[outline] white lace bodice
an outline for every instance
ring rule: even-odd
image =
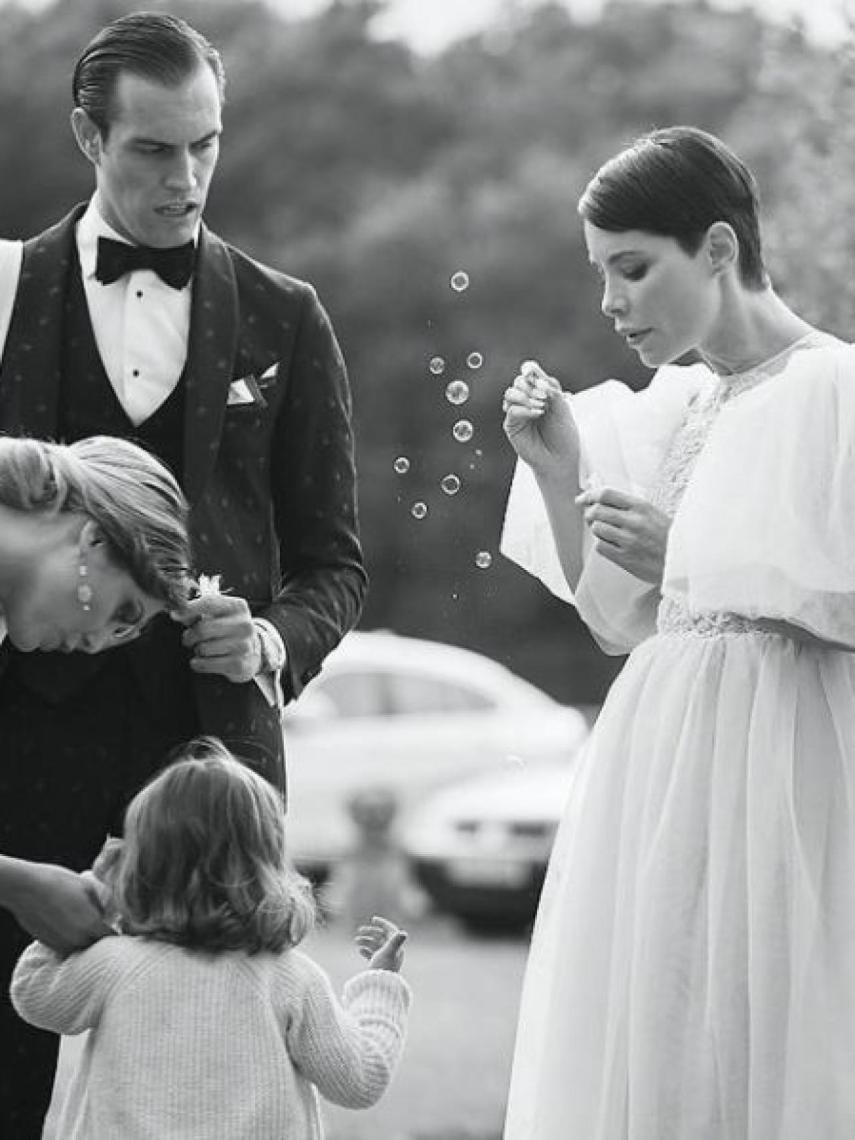
[[[747,371],[719,377],[690,401],[685,420],[675,435],[664,458],[651,494],[651,503],[672,519],[675,514],[717,417],[726,405],[747,391],[771,379],[784,368],[794,352],[828,342],[826,334],[812,331],[769,360]],[[731,613],[692,614],[681,600],[664,596],[658,610],[657,627],[660,632],[690,632],[701,635],[714,636],[730,633],[742,634],[760,632],[762,627],[757,623]]]

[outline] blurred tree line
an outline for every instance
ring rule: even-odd
[[[848,339],[855,324],[855,228],[851,208],[855,178],[855,101],[849,44],[834,51],[813,47],[798,28],[771,28],[749,11],[721,12],[703,2],[644,6],[613,0],[598,23],[579,25],[558,4],[509,15],[500,26],[426,59],[372,33],[381,2],[336,3],[313,18],[290,22],[257,0],[176,0],[168,6],[205,32],[222,50],[229,78],[220,165],[207,216],[215,230],[260,258],[314,282],[331,314],[348,359],[355,396],[363,533],[373,584],[363,624],[454,642],[488,652],[566,701],[597,702],[620,664],[598,652],[573,612],[497,554],[498,539],[513,460],[500,428],[499,396],[523,359],[535,358],[573,390],[615,374],[638,387],[647,374],[598,313],[598,286],[586,262],[574,205],[590,174],[614,151],[648,128],[686,121],[721,134],[754,167],[763,189],[769,259],[777,286],[805,315]],[[28,236],[90,193],[91,173],[73,144],[68,122],[70,69],[84,43],[107,20],[141,5],[115,0],[62,0],[36,15],[9,5],[0,9],[0,215],[5,236]],[[450,380],[465,380],[471,398],[455,407],[444,396]],[[464,417],[474,426],[471,441],[457,442],[451,426]],[[445,474],[458,474],[462,489],[450,497],[439,488]],[[456,270],[469,274],[467,289],[449,287]],[[429,508],[421,521],[410,513],[416,501]],[[394,472],[397,457],[410,460],[406,474]],[[493,558],[486,569],[475,564],[479,551]],[[428,367],[434,356],[445,362],[439,375]],[[472,352],[484,358],[480,368],[466,364]]]

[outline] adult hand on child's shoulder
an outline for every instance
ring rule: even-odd
[[[358,928],[355,939],[360,954],[367,959],[369,968],[374,969],[383,969],[398,973],[402,965],[404,954],[404,943],[409,935],[388,920],[380,916],[373,916],[371,920]]]
[[[18,923],[32,936],[61,954],[81,949],[113,932],[105,921],[101,906],[95,893],[83,877],[70,869],[53,864],[33,863],[27,867],[26,882],[10,902],[10,908]]]

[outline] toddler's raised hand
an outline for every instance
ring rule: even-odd
[[[380,916],[373,916],[369,922],[360,926],[355,936],[355,941],[360,954],[368,960],[369,967],[373,969],[383,969],[395,972],[399,971],[403,962],[404,952],[404,944],[408,936],[392,922]]]

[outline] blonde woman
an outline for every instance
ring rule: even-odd
[[[34,440],[2,437],[0,441],[0,636],[20,650],[98,653],[138,638],[155,613],[180,609],[190,593],[190,557],[185,500],[170,472],[149,453],[123,439],[94,437],[67,446]],[[106,931],[100,912],[74,868],[84,866],[71,841],[87,829],[102,837],[109,826],[116,783],[134,783],[134,774],[122,772],[121,757],[110,757],[103,770],[115,772],[113,783],[85,768],[41,770],[34,766],[23,741],[20,749],[5,749],[0,761],[0,905],[0,958],[7,977],[25,940],[19,926],[62,951],[85,944]],[[5,1078],[12,1102],[4,1101],[3,1122],[9,1129],[17,1125],[15,1104],[26,1104],[30,1082],[41,1082],[46,1102],[56,1054],[56,1039],[46,1034],[33,1034],[4,1003],[0,1004],[0,1032],[11,1063]],[[14,700],[14,687],[3,674],[4,654],[0,648],[0,683],[6,700]]]

